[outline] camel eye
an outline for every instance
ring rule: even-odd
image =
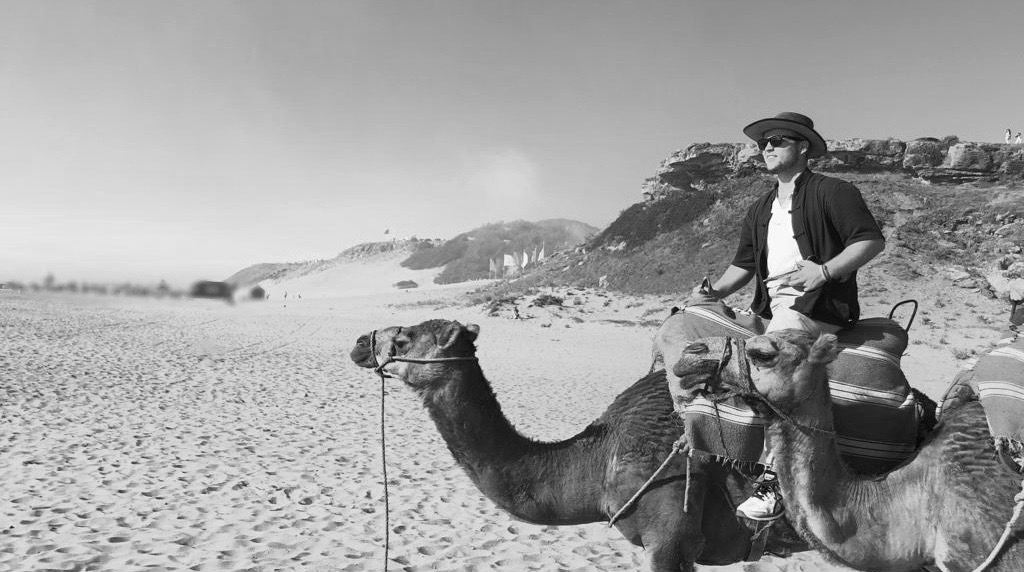
[[[747,353],[748,357],[753,364],[759,366],[766,366],[771,364],[776,358],[778,354],[773,352],[769,352],[753,349],[748,349]]]

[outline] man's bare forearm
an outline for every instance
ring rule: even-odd
[[[755,272],[730,265],[719,279],[712,284],[712,290],[711,294],[719,298],[725,298],[740,289],[747,284],[754,275]]]
[[[853,243],[848,246],[834,258],[825,262],[831,279],[841,279],[851,274],[866,264],[884,250],[885,244],[884,239],[871,239]]]

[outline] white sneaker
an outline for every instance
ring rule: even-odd
[[[755,484],[755,491],[753,495],[737,507],[735,514],[753,520],[773,520],[781,516],[785,512],[778,490],[778,483],[774,475],[767,474]]]

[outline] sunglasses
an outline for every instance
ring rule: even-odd
[[[768,144],[771,144],[773,148],[783,147],[786,143],[791,142],[803,141],[802,139],[781,135],[758,139],[756,142],[757,146],[760,151],[764,151]]]

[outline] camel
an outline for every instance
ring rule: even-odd
[[[998,461],[982,407],[973,396],[961,395],[944,408],[941,421],[914,458],[883,476],[874,478],[854,476],[841,462],[833,428],[833,417],[825,365],[837,357],[836,336],[826,334],[816,339],[806,332],[784,330],[746,340],[739,365],[720,370],[719,356],[724,343],[744,344],[724,338],[702,340],[689,346],[673,369],[688,388],[707,383],[743,394],[771,419],[767,435],[788,516],[800,535],[830,559],[856,569],[883,572],[912,571],[930,563],[945,571],[970,571],[983,562],[996,545],[1011,514],[1020,476],[1009,471]],[[1011,541],[993,562],[987,572],[1024,570],[1024,546]]]
[[[645,483],[669,455],[684,429],[674,412],[663,369],[646,376],[620,394],[598,419],[572,438],[559,442],[538,442],[519,434],[505,416],[475,357],[478,326],[443,320],[430,320],[415,326],[380,329],[360,337],[349,357],[358,365],[399,379],[418,394],[456,461],[483,494],[516,518],[535,524],[570,525],[609,521]],[[645,492],[614,524],[627,539],[645,549],[645,567],[651,572],[693,571],[695,563],[721,565],[746,560],[751,550],[751,532],[734,515],[735,506],[749,495],[747,480],[741,473],[716,463],[691,460],[688,498],[685,455],[677,455]],[[787,524],[780,524],[779,538],[773,534],[765,549],[777,555],[807,549]]]

